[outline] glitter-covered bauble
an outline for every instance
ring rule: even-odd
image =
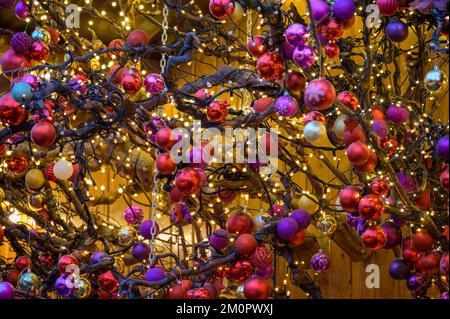
[[[379,226],[368,226],[370,227],[366,227],[361,236],[361,239],[364,246],[369,249],[374,251],[382,249],[385,245],[387,241],[387,236],[383,229]]]
[[[71,265],[79,267],[81,265],[80,264],[77,258],[72,255],[64,255],[58,259],[57,267],[61,274],[68,274],[73,272]]]
[[[141,223],[139,230],[140,235],[142,236],[146,239],[151,239],[152,235],[152,228],[154,224],[154,233],[155,239],[157,235],[158,236],[160,229],[159,225],[155,222],[157,221],[148,220],[146,220]]]
[[[27,56],[16,54],[12,48],[4,52],[0,59],[1,72],[14,71],[16,70],[19,71],[7,77],[11,78],[22,75],[23,74],[22,70],[26,68],[31,67],[31,62]]]
[[[27,120],[28,114],[25,108],[21,106],[16,102],[11,93],[7,93],[0,97],[0,120],[3,124],[7,124],[13,127],[18,126],[22,124]]]
[[[29,17],[28,5],[23,1],[18,1],[15,6],[14,11],[17,18],[21,20],[25,20],[28,16]]]
[[[186,167],[178,172],[175,178],[175,184],[177,188],[182,194],[187,195],[191,195],[197,193],[200,189],[202,185],[201,177],[197,170],[191,167]]]
[[[259,73],[264,79],[268,80],[272,80],[272,81],[277,79],[281,76],[284,71],[284,62],[282,57],[279,53],[273,52],[267,52],[260,57],[257,62],[256,67]]]
[[[48,59],[49,57],[50,51],[48,46],[46,43],[37,41],[33,43],[30,51],[30,55],[33,60],[38,61],[44,61]]]
[[[146,91],[154,95],[160,94],[164,89],[165,85],[163,77],[159,74],[150,74],[145,77],[144,84]]]
[[[11,283],[7,282],[0,282],[0,300],[3,299],[13,299],[15,296],[15,292],[14,287]]]
[[[25,32],[20,32],[13,34],[13,35],[10,42],[11,47],[15,52],[16,54],[21,55],[27,55],[30,51],[32,47],[33,43],[33,39]]]
[[[121,81],[121,85],[126,93],[131,94],[136,94],[141,88],[143,84],[142,78],[140,72],[136,69],[128,69],[123,72]]]
[[[358,98],[355,93],[354,93],[350,91],[344,91],[340,93],[339,93],[336,100],[343,104],[347,107],[354,111],[356,111],[358,107]]]
[[[97,282],[100,287],[104,290],[110,294],[111,294],[117,291],[119,287],[119,282],[115,275],[111,272],[113,271],[108,270],[97,277]]]
[[[388,120],[394,124],[399,125],[404,123],[408,120],[410,113],[408,109],[399,105],[395,104],[391,104],[386,111],[386,116]]]
[[[81,277],[78,281],[78,285],[72,294],[72,296],[78,299],[86,299],[91,295],[92,291],[92,286],[89,280],[85,278]]]
[[[337,0],[333,2],[332,10],[335,18],[339,20],[343,21],[351,19],[354,15],[356,8],[354,3],[353,0]]]
[[[288,43],[297,47],[299,46],[303,46],[306,42],[308,38],[309,34],[308,29],[307,27],[303,25],[298,23],[295,23],[291,25],[286,29],[285,37]]]
[[[145,46],[149,44],[149,37],[147,33],[144,30],[140,29],[135,29],[129,33],[126,40],[129,45],[133,47],[138,47]]]
[[[31,292],[34,290],[38,289],[41,283],[41,282],[38,276],[34,273],[26,270],[21,273],[17,284],[18,288],[26,292]]]
[[[268,51],[268,45],[263,36],[257,35],[258,36],[253,36],[249,38],[247,45],[247,49],[250,54],[254,57],[258,58]]]
[[[401,42],[405,40],[408,36],[409,33],[407,24],[399,20],[391,20],[386,27],[386,35],[388,39],[394,42]]]
[[[269,281],[259,277],[255,277],[248,279],[244,285],[244,295],[246,299],[267,299],[270,297],[271,287]]]
[[[342,23],[340,23],[334,19],[330,19],[325,25],[320,28],[320,32],[323,38],[329,41],[333,41],[338,40],[342,37],[345,31]]]
[[[425,280],[424,276],[419,273],[414,273],[408,278],[407,283],[407,288],[412,291],[416,291],[421,290],[427,286],[426,279]]]
[[[9,157],[5,159],[7,169],[12,172],[18,174],[24,172],[29,166],[29,159],[23,156],[16,156],[14,157]]]
[[[445,91],[447,87],[448,83],[448,79],[445,73],[440,70],[436,67],[435,68],[427,73],[424,78],[424,85],[427,90],[431,93],[434,94],[438,94]]]
[[[142,208],[140,206],[136,205],[131,205],[130,207],[126,208],[123,215],[125,219],[129,225],[135,225],[141,223],[144,217],[144,212]]]
[[[19,103],[24,103],[28,102],[32,99],[33,95],[33,91],[32,87],[28,84],[26,83],[20,82],[15,84],[11,91],[11,94],[14,100]]]
[[[331,107],[334,102],[336,98],[336,94],[334,86],[330,82],[323,78],[320,78],[309,82],[305,90],[305,94],[304,99],[306,106],[313,110],[325,110]]]
[[[41,147],[48,147],[52,145],[55,141],[57,134],[57,132],[55,128],[51,123],[44,121],[34,124],[34,125],[31,130],[30,133],[31,140],[37,145]]]
[[[132,255],[136,260],[141,261],[149,257],[150,251],[151,251],[149,245],[143,242],[141,242],[133,246],[132,251]]]
[[[287,117],[289,117],[295,115],[298,109],[298,105],[297,101],[294,97],[287,95],[285,95],[278,98],[275,103],[275,111],[282,116]]]
[[[399,6],[398,4],[398,0],[377,0],[376,3],[379,9],[381,14],[385,16],[391,16],[395,14],[398,10]]]
[[[212,15],[216,18],[220,20],[224,20],[230,17],[233,13],[235,11],[236,5],[234,0],[210,0],[209,3],[209,9]]]
[[[306,69],[310,67],[314,64],[316,56],[316,54],[314,50],[311,46],[307,45],[302,46],[298,47],[294,50],[293,56],[293,59],[296,64],[300,67],[304,69]]]
[[[360,199],[360,201],[358,205],[358,212],[359,212],[361,216],[368,220],[376,220],[381,217],[381,216],[384,212],[384,205],[380,197],[376,195],[372,194],[367,195]]]
[[[131,243],[137,239],[137,232],[133,227],[129,226],[124,226],[120,228],[117,234],[117,236],[118,242],[122,245],[127,245]]]
[[[37,28],[32,32],[31,37],[32,37],[34,41],[41,42],[42,42],[48,45],[49,44],[51,43],[51,36],[49,32],[47,30],[39,28]]]
[[[411,271],[411,265],[402,259],[396,259],[390,264],[389,269],[389,273],[392,278],[397,280],[401,280],[405,279],[410,275]]]
[[[358,224],[360,220],[360,218],[359,214],[355,213],[349,213],[348,215],[347,213],[347,218],[346,218],[348,226],[353,229],[357,229]]]
[[[319,231],[322,235],[330,235],[334,233],[336,231],[337,227],[337,223],[336,218],[330,215],[323,215],[321,216],[320,216],[316,223],[316,226]]]
[[[439,157],[445,160],[449,160],[450,156],[449,151],[449,136],[447,135],[442,137],[441,137],[437,143],[436,148],[436,152]]]
[[[328,57],[332,59],[338,57],[340,53],[340,48],[338,44],[334,43],[327,43],[325,46],[325,53],[327,56]]]
[[[252,257],[251,256],[251,261],[255,266],[256,268],[263,269],[272,265],[274,258],[272,251],[272,250],[265,247],[257,247]]]
[[[254,267],[250,261],[246,259],[242,259],[237,261],[231,266],[228,274],[228,278],[234,281],[236,281],[241,282],[246,280],[252,275],[254,271]]]
[[[216,100],[212,102],[207,106],[207,116],[210,121],[216,123],[223,122],[226,118],[228,114],[228,108],[230,104],[228,100]]]
[[[331,262],[328,256],[321,250],[311,258],[311,266],[314,271],[319,272],[324,272],[330,268]]]

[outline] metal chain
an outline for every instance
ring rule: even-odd
[[[247,44],[250,39],[251,39],[252,27],[252,11],[250,8],[247,12],[246,23],[247,25],[246,36]],[[243,99],[243,106],[244,112],[251,112],[249,111],[249,107],[251,100],[251,94],[245,89],[244,88]],[[246,64],[244,68],[249,69],[250,68],[250,64]]]
[[[168,6],[164,3],[164,5],[162,13],[163,13],[162,28],[161,42],[163,46],[165,46],[167,42],[168,37],[167,33],[168,27],[168,20],[169,10]],[[163,52],[161,57],[160,64],[161,70],[161,74],[164,74],[167,62],[167,53]]]

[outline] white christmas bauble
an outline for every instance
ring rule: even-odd
[[[53,172],[56,178],[60,179],[61,180],[65,180],[69,179],[72,175],[74,169],[72,163],[66,160],[58,160],[60,161],[56,162],[53,168]]]
[[[348,119],[348,116],[343,114],[339,116],[338,116],[335,121],[333,127],[333,131],[337,138],[341,140],[345,139],[344,138],[345,124],[345,120]]]
[[[327,136],[326,129],[323,123],[322,123],[318,121],[311,121],[305,125],[303,133],[304,135],[305,140],[314,145],[320,144],[326,141]]]

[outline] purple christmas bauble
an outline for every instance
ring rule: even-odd
[[[401,42],[405,40],[408,36],[409,31],[408,30],[408,26],[403,22],[399,20],[391,20],[388,24],[386,28],[386,35],[388,39],[394,42]]]
[[[445,293],[444,291],[441,295],[441,299],[447,299],[448,301],[449,297],[449,293],[446,291]]]
[[[0,0],[0,8],[8,9],[13,7],[13,6],[15,2],[15,0]]]
[[[397,175],[399,181],[401,185],[405,192],[409,193],[415,191],[417,186],[416,183],[411,175],[408,175],[401,171]]]
[[[286,29],[285,37],[288,43],[297,47],[305,44],[309,35],[307,27],[303,25],[298,23],[295,23],[291,25]]]
[[[321,251],[318,252],[318,253],[314,255],[311,259],[311,266],[314,271],[319,272],[324,272],[329,269],[331,262],[329,258],[326,254]]]
[[[395,104],[391,104],[386,111],[386,115],[388,119],[388,120],[397,125],[405,123],[408,120],[410,113],[408,109]]]
[[[400,227],[402,227],[406,225],[407,223],[406,221],[394,215],[390,215],[390,219],[391,219],[395,226]]]
[[[407,288],[412,291],[415,291],[423,289],[426,285],[426,281],[424,277],[419,273],[415,273],[409,277],[407,281]]]
[[[305,46],[298,47],[294,50],[293,57],[294,62],[299,66],[304,69],[308,68],[314,64],[316,56],[314,49],[310,46],[309,45],[305,45]]]
[[[39,81],[38,77],[34,76],[36,75],[28,74],[26,74],[21,77],[23,78],[20,78],[20,82],[26,83],[27,84],[31,86],[34,91],[38,89]]]
[[[296,113],[298,108],[298,104],[295,98],[287,95],[278,98],[275,104],[275,111],[281,115],[282,116],[288,117],[292,116]]]
[[[11,47],[12,47],[16,54],[21,55],[25,55],[29,53],[34,42],[32,38],[25,32],[18,32],[13,35],[10,42]]]
[[[219,229],[215,231],[215,232],[211,234],[210,238],[210,242],[213,247],[218,250],[221,250],[225,248],[229,245],[228,232],[224,229]]]
[[[153,267],[155,268],[151,268],[145,273],[144,278],[145,280],[150,281],[157,281],[161,280],[165,278],[165,274],[163,269],[158,267]]]
[[[160,94],[164,89],[165,85],[163,77],[159,74],[151,74],[147,75],[144,81],[144,86],[147,91],[148,92],[154,95]]]
[[[410,264],[405,261],[402,259],[395,259],[391,264],[389,268],[389,273],[392,278],[397,280],[401,280],[405,279],[410,275],[411,269]]]
[[[132,225],[136,225],[142,221],[144,217],[144,213],[142,208],[141,207],[136,205],[132,205],[132,206],[127,208],[124,212],[124,217],[128,224]]]
[[[282,45],[281,51],[282,51],[284,58],[288,60],[292,60],[293,58],[293,54],[296,48],[294,45],[292,45],[286,41],[284,41]]]
[[[330,9],[327,3],[323,0],[312,0],[311,2],[311,6],[313,19],[317,22],[324,18],[324,17],[330,13]]]
[[[14,287],[11,283],[4,281],[6,282],[0,282],[0,299],[13,299],[15,296],[15,291]]]
[[[438,155],[445,160],[449,160],[449,137],[448,135],[439,139],[436,149]]]
[[[20,1],[16,3],[14,10],[17,17],[18,18],[22,20],[25,20],[29,15],[27,4],[21,1]]]
[[[91,257],[91,263],[94,264],[99,263],[102,259],[104,257],[108,255],[105,252],[97,251],[93,253]]]
[[[146,239],[151,239],[151,230],[153,223],[153,221],[151,220],[146,220],[141,223],[139,231],[140,235],[144,237]],[[156,237],[159,233],[160,229],[159,225],[155,221],[155,232],[154,236]]]
[[[382,229],[383,229],[387,236],[387,241],[384,247],[385,249],[389,249],[393,248],[401,243],[402,239],[402,234],[400,228],[395,225],[394,223],[390,222],[385,222],[380,225]]]
[[[311,217],[309,213],[304,210],[300,209],[298,209],[294,211],[290,216],[292,218],[297,222],[300,231],[301,230],[305,229],[309,226],[311,219]]]
[[[333,5],[332,8],[333,13],[335,18],[342,21],[345,21],[353,17],[356,8],[355,7],[353,0],[336,0]]]
[[[280,220],[277,225],[277,232],[278,236],[285,240],[289,240],[291,238],[296,235],[296,234],[299,230],[299,227],[295,219],[294,219],[290,217],[285,217]]]
[[[145,243],[142,242],[135,245],[132,250],[132,255],[136,260],[140,261],[144,259],[149,257],[150,251],[150,246]]]
[[[358,223],[360,219],[360,217],[358,213],[348,213],[347,216],[347,223],[352,229],[356,229],[358,225]]]
[[[374,119],[376,120],[373,120],[372,126],[374,130],[378,137],[382,140],[386,138],[388,134],[388,126],[385,120],[380,120]]]
[[[74,291],[75,289],[75,283],[73,282],[66,282],[68,278],[68,276],[66,275],[62,275],[56,279],[54,286],[56,293],[64,297],[70,296]]]

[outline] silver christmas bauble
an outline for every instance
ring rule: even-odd
[[[427,90],[433,94],[438,94],[442,92],[447,88],[448,80],[446,74],[437,68],[434,68],[434,69],[428,72],[425,76],[424,80],[424,84]]]

